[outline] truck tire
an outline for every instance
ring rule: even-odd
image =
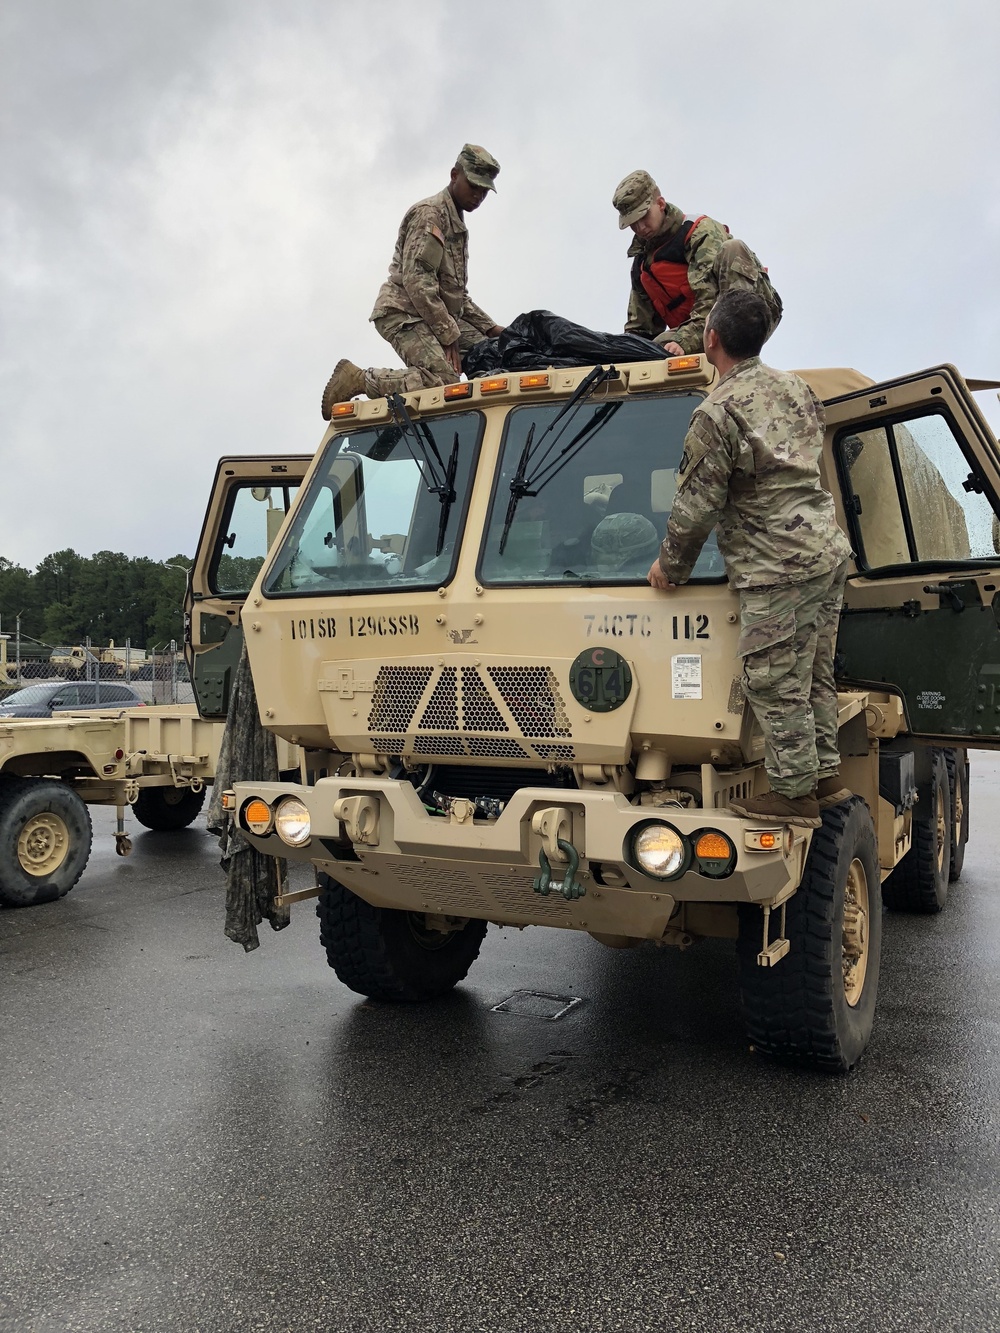
[[[472,919],[448,934],[427,930],[420,914],[372,906],[323,872],[319,873],[320,894],[316,912],[320,920],[320,937],[330,965],[343,985],[371,999],[413,1003],[442,996],[463,980],[478,955],[488,923]]]
[[[757,958],[762,946],[762,911],[755,905],[740,905],[737,949],[742,1007],[748,1034],[755,1048],[765,1054],[790,1058],[829,1072],[843,1073],[857,1065],[869,1040],[875,1012],[880,964],[882,917],[876,840],[870,812],[860,797],[823,810],[823,825],[814,832],[800,888],[787,903],[786,932],[791,950],[772,967],[760,967]],[[771,913],[770,939],[778,938],[781,910]]]
[[[197,792],[187,787],[142,787],[132,809],[137,821],[149,829],[156,831],[175,831],[189,826],[202,810],[207,794],[203,787]]]
[[[92,844],[92,829],[88,808],[75,791],[62,782],[41,778],[0,778],[0,905],[8,907],[27,907],[53,901],[67,894],[78,881],[88,862]]]
[[[883,899],[889,909],[926,914],[941,912],[947,901],[951,865],[952,825],[952,796],[945,750],[935,749],[932,756],[931,777],[926,801],[922,792],[918,807],[914,810],[911,848],[883,883]]]
[[[963,749],[950,749],[945,751],[947,763],[951,796],[951,857],[949,875],[949,882],[958,882],[963,869],[965,848],[969,838],[970,780],[968,753]]]

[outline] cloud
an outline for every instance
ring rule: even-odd
[[[620,328],[627,294],[626,244],[609,203],[615,183],[631,168],[646,165],[678,204],[724,219],[768,264],[788,313],[769,350],[776,365],[853,364],[880,378],[950,359],[973,375],[1000,374],[997,309],[1000,190],[989,167],[1000,127],[992,57],[1000,30],[995,12],[962,0],[943,9],[924,4],[719,4],[693,19],[644,3],[620,15],[591,0],[488,6],[189,0],[158,7],[111,0],[9,0],[3,11],[5,137],[2,161],[0,291],[6,332],[0,369],[0,467],[8,495],[0,553],[27,565],[66,545],[162,557],[194,547],[216,459],[225,452],[312,451],[321,436],[318,395],[336,358],[394,364],[367,319],[406,206],[441,186],[463,140],[483,141],[503,164],[497,192],[470,221],[473,296],[502,323],[520,310],[544,305],[595,327]]]

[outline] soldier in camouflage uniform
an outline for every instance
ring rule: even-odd
[[[741,241],[731,238],[727,227],[704,215],[685,216],[681,209],[665,200],[648,171],[631,172],[620,183],[613,196],[621,230],[630,227],[636,236],[627,253],[633,260],[631,293],[625,331],[648,337],[673,354],[701,352],[704,322],[717,297],[729,289],[756,291],[769,307],[769,337],[781,318],[782,304],[757,256]]]
[[[823,407],[802,378],[764,366],[758,355],[769,329],[770,311],[754,292],[731,291],[721,296],[709,314],[704,337],[705,352],[722,378],[694,412],[685,441],[674,502],[658,559],[649,571],[649,582],[666,591],[687,580],[708,534],[718,525],[718,541],[731,587],[740,590],[740,645],[745,693],[765,736],[765,765],[772,789],[766,795],[729,803],[733,810],[748,817],[818,827],[821,807],[850,796],[838,781],[837,702],[833,658],[850,548],[836,521],[832,498],[820,483],[819,460],[824,434]]]
[[[470,297],[467,292],[468,236],[463,213],[477,209],[494,186],[500,164],[482,147],[466,143],[461,150],[446,189],[410,207],[401,223],[387,279],[380,290],[370,320],[402,359],[407,369],[362,369],[347,360],[339,361],[322,395],[322,417],[329,420],[333,404],[366,392],[370,398],[455,382],[461,375],[461,357],[474,343],[503,331]]]
[[[658,531],[646,516],[629,512],[622,512],[604,516],[594,529],[590,541],[592,561],[600,571],[607,573],[630,573],[645,569],[645,562],[656,553],[659,543]]]

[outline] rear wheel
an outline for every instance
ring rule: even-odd
[[[11,907],[32,906],[52,901],[67,894],[78,881],[89,859],[92,843],[91,821],[86,805],[71,788],[56,780],[33,778],[0,778],[0,905]]]
[[[890,909],[927,914],[940,912],[947,901],[951,865],[952,829],[952,795],[945,750],[936,749],[932,756],[930,783],[926,791],[920,790],[920,799],[913,813],[912,842],[910,850],[883,883],[883,899]]]
[[[372,906],[326,874],[320,872],[317,914],[320,920],[320,937],[330,965],[343,985],[370,998],[393,1001],[414,1002],[442,996],[464,979],[479,952],[488,925],[485,921],[459,919],[451,931],[431,930],[422,914]]]
[[[204,787],[197,791],[187,787],[164,787],[143,787],[132,807],[137,820],[147,828],[156,831],[175,831],[189,826],[202,810],[206,795]]]
[[[956,882],[960,877],[963,869],[965,848],[969,837],[969,815],[970,783],[968,753],[962,749],[946,750],[947,764],[951,797],[952,828],[951,833],[951,856],[949,876],[950,882]]]
[[[760,967],[757,958],[762,946],[762,911],[754,905],[741,905],[737,950],[742,1007],[749,1037],[757,1049],[767,1054],[792,1058],[831,1072],[846,1072],[859,1062],[872,1031],[879,978],[882,921],[876,841],[870,813],[861,798],[855,798],[824,810],[822,827],[814,832],[800,888],[787,904],[785,934],[790,943],[789,953],[772,967]],[[771,913],[771,939],[777,936],[781,910]]]

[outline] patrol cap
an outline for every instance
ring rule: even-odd
[[[642,514],[624,512],[605,516],[596,526],[591,537],[591,555],[599,569],[608,572],[620,570],[641,558],[652,560],[659,550],[660,538],[652,522]]]
[[[499,163],[482,146],[466,143],[462,148],[455,163],[463,172],[472,185],[495,191],[495,178],[500,169]]]
[[[638,170],[630,173],[618,184],[613,196],[613,204],[619,213],[619,229],[626,229],[645,215],[654,202],[660,197],[660,189],[649,173],[643,170]]]

